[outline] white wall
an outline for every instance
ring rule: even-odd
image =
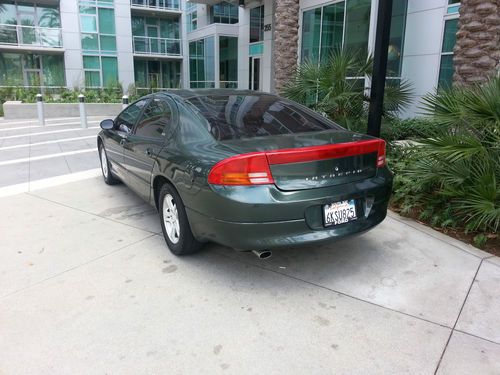
[[[66,81],[67,87],[72,88],[84,86],[84,80],[82,54],[80,36],[78,2],[76,1],[60,1],[60,12],[63,44],[65,51],[64,56]]]
[[[432,91],[437,87],[439,71],[444,22],[444,16],[446,12],[447,4],[447,0],[408,0],[408,12],[407,16],[402,69],[402,77],[408,79],[413,85],[415,96],[412,107],[404,114],[404,117],[410,117],[420,114],[419,108],[422,96]]]
[[[130,4],[130,0],[114,0],[115,17],[116,39],[117,49],[118,67],[119,81],[123,86],[126,91],[128,86],[135,82],[134,71],[134,66],[132,44],[131,15]]]

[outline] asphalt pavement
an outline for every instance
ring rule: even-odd
[[[78,119],[51,119],[43,129],[34,121],[0,121],[0,369],[0,374],[431,374],[500,374],[500,259],[393,213],[369,233],[328,244],[275,251],[269,260],[259,260],[252,253],[242,253],[210,243],[198,254],[181,258],[171,255],[162,237],[157,213],[123,185],[107,186],[101,179],[95,140],[99,119],[93,118],[88,129],[80,129]]]

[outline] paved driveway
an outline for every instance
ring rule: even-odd
[[[377,228],[361,236],[323,246],[275,251],[272,258],[263,262],[250,253],[241,253],[212,244],[195,256],[178,258],[170,254],[160,233],[158,214],[122,185],[109,187],[96,175],[97,152],[65,153],[94,148],[94,139],[67,140],[96,134],[97,129],[83,130],[54,119],[54,128],[26,128],[30,136],[11,138],[17,130],[4,130],[28,125],[0,123],[0,209],[0,374],[159,374],[365,374],[500,374],[500,259],[392,214]],[[26,148],[34,150],[51,140],[64,140],[44,151],[15,154],[8,146],[39,143]],[[12,178],[12,166],[29,171]],[[32,135],[57,129],[74,129],[66,132]],[[48,166],[65,160],[67,169]],[[78,167],[68,158],[79,154]],[[51,157],[30,161],[30,155]]]

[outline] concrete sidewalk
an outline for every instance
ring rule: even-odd
[[[322,246],[276,251],[268,261],[261,261],[249,253],[240,253],[215,245],[207,245],[201,253],[188,257],[177,258],[169,252],[161,235],[158,214],[122,185],[109,187],[98,177],[0,199],[1,216],[0,286],[0,374],[92,374],[97,373],[120,374],[398,374],[500,374],[500,259],[395,215],[391,215],[377,228],[361,236]]]

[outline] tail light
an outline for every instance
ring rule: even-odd
[[[377,157],[377,168],[381,168],[385,166],[386,164],[386,144],[384,140],[379,140],[378,154]]]
[[[274,183],[267,158],[265,152],[260,153],[255,153],[239,155],[225,159],[217,163],[211,170],[208,176],[208,181],[210,184],[223,185],[251,185],[272,184]]]
[[[385,167],[386,161],[385,141],[378,139],[373,140],[352,142],[329,145],[315,146],[291,149],[284,149],[238,155],[223,160],[217,163],[210,171],[208,177],[208,183],[216,185],[254,185],[273,184],[274,180],[271,173],[270,165],[306,162],[346,157],[377,152],[377,160],[376,164],[377,168]]]

